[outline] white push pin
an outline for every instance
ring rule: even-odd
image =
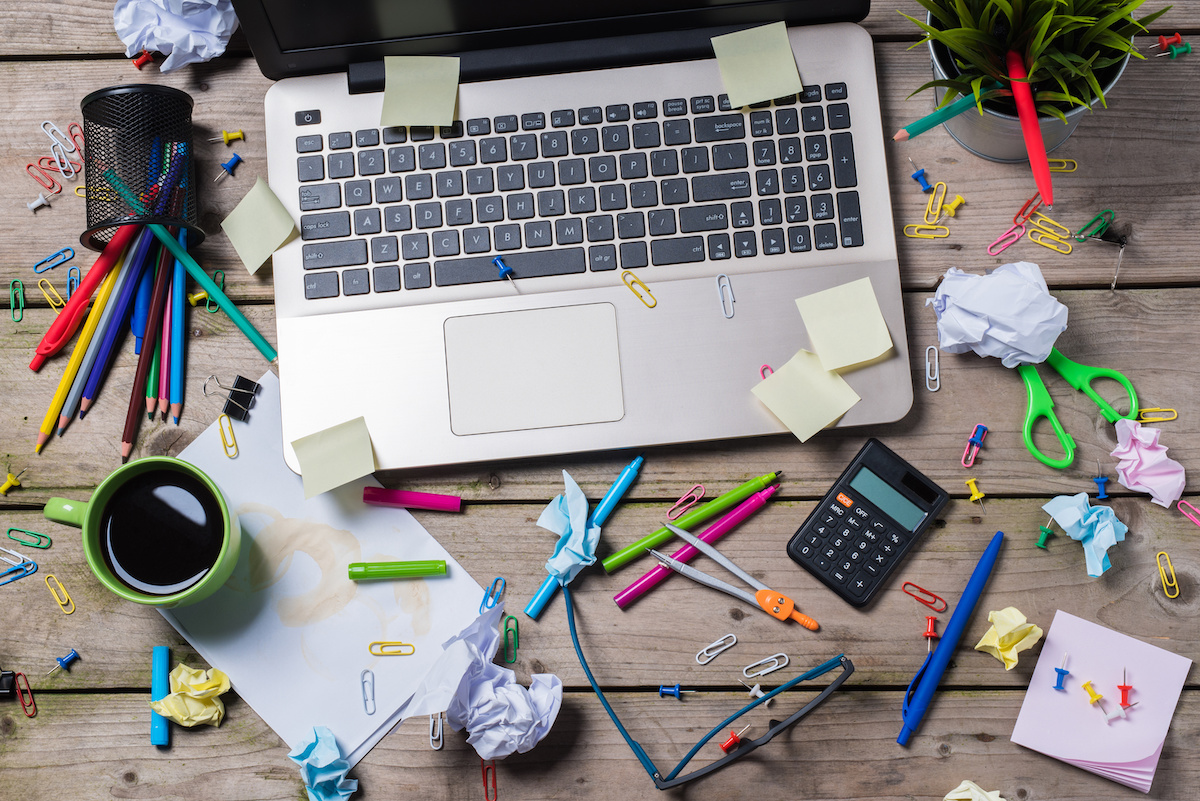
[[[738,681],[748,688],[750,696],[757,699],[762,697],[766,694],[757,683],[751,687],[751,686],[740,680]],[[770,703],[775,699],[770,699],[765,702],[764,706],[769,707]]]
[[[28,209],[32,212],[36,213],[37,209],[44,206],[49,208],[51,205],[51,200],[46,197],[44,193],[39,193],[38,197],[33,201],[26,204]]]

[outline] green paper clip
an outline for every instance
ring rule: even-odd
[[[519,621],[515,616],[507,615],[504,621],[505,642],[504,655],[504,659],[506,663],[511,664],[515,663],[517,655],[519,635]]]
[[[51,546],[52,542],[51,538],[46,535],[24,529],[13,527],[9,527],[6,535],[11,539],[25,546],[43,549],[47,549]],[[14,532],[25,535],[33,539],[26,539],[22,537],[14,535]]]
[[[1115,216],[1113,210],[1109,209],[1105,209],[1090,221],[1073,236],[1077,242],[1083,242],[1090,237],[1098,237],[1102,235],[1113,221]]]
[[[19,279],[13,279],[10,283],[10,305],[12,320],[14,322],[21,322],[23,318],[23,313],[25,306],[25,300],[23,284]]]
[[[223,292],[225,288],[224,275],[223,270],[216,270],[213,274],[213,280]],[[205,310],[209,313],[215,313],[220,310],[219,304],[210,298],[206,297],[205,306]]]

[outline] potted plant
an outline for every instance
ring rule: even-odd
[[[914,47],[929,44],[935,77],[913,93],[933,88],[939,108],[966,94],[974,94],[978,113],[965,112],[944,123],[955,139],[974,154],[997,161],[1018,162],[1027,158],[1016,107],[1012,101],[1006,54],[1013,50],[1022,56],[1034,98],[1046,151],[1062,144],[1094,104],[1106,105],[1105,96],[1119,77],[1130,57],[1144,58],[1134,47],[1133,35],[1146,32],[1146,26],[1165,13],[1169,6],[1135,20],[1133,14],[1146,0],[916,0],[928,13],[926,22],[901,12],[926,34]]]

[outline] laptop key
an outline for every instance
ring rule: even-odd
[[[491,168],[484,167],[471,169],[466,171],[467,192],[470,194],[484,194],[494,191],[494,174]]]
[[[438,169],[446,167],[446,153],[445,146],[442,142],[433,143],[420,145],[418,149],[419,165],[421,169]]]
[[[431,265],[427,262],[418,262],[416,263],[409,263],[404,265],[404,285],[407,290],[430,288],[431,284]]]
[[[754,233],[751,231],[742,231],[734,234],[734,253],[739,258],[753,257],[757,255],[757,247]]]
[[[340,185],[336,183],[320,184],[300,187],[299,191],[300,211],[315,211],[340,207],[341,203],[341,196]]]
[[[382,232],[381,216],[380,209],[376,208],[369,208],[365,209],[359,209],[354,212],[354,224],[355,234],[360,236],[365,235],[377,234]]]
[[[380,237],[376,237],[370,240],[371,256],[371,262],[376,263],[393,262],[399,259],[398,239],[393,236],[384,236]]]
[[[588,217],[586,221],[587,229],[587,238],[589,242],[611,241],[614,237],[614,221],[612,215],[593,215]]]
[[[496,168],[497,172],[497,186],[500,191],[512,191],[524,189],[525,185],[524,170],[523,165],[517,164],[508,164]]]
[[[470,199],[461,199],[459,200],[449,200],[445,202],[445,214],[446,224],[454,226],[461,225],[467,225],[473,223],[472,206]]]
[[[354,141],[352,133],[348,131],[330,133],[328,139],[330,149],[336,150],[353,148]]]
[[[463,251],[467,254],[486,253],[491,247],[490,230],[485,227],[474,227],[463,230]]]
[[[401,237],[401,246],[404,259],[421,259],[428,258],[429,253],[428,246],[428,235],[423,234],[408,234]]]
[[[761,140],[753,143],[754,157],[755,166],[770,166],[776,164],[776,155],[775,144],[773,140]]]
[[[468,135],[475,136],[480,136],[489,134],[491,130],[490,120],[486,118],[475,118],[467,120],[466,131]]]
[[[604,123],[604,111],[598,106],[593,107],[579,108],[579,125],[598,125]]]
[[[615,156],[595,156],[588,159],[588,165],[590,180],[594,183],[613,181],[617,179],[616,162]]]
[[[731,144],[714,145],[712,149],[713,169],[718,170],[743,169],[748,166],[748,156],[747,149],[744,143],[729,143]],[[773,144],[768,141],[764,144]]]
[[[763,169],[756,172],[756,177],[757,191],[758,195],[773,195],[778,194],[779,188],[777,171],[773,169]]]
[[[516,224],[497,225],[494,230],[495,242],[495,248],[499,251],[505,251],[516,250],[521,247],[521,240],[520,225]]]
[[[675,214],[673,209],[659,209],[648,212],[648,222],[649,232],[651,236],[659,236],[670,235],[676,233],[676,221]]]
[[[355,142],[357,147],[361,148],[370,147],[374,147],[378,145],[380,141],[378,129],[363,129],[355,132]]]
[[[431,126],[413,126],[410,130],[410,139],[415,142],[422,141],[431,141],[434,137],[434,128]]]
[[[749,173],[744,172],[711,175],[695,176],[691,179],[693,199],[697,202],[702,202],[749,197],[752,193]]]
[[[828,108],[828,124],[830,129],[837,130],[845,129],[850,127],[850,116],[848,103],[839,103],[837,104],[830,104]]]
[[[518,130],[518,121],[516,115],[499,116],[494,118],[494,129],[496,133],[511,133]]]
[[[568,205],[571,213],[576,214],[595,212],[596,208],[596,197],[594,187],[579,187],[569,190],[568,195]]]
[[[617,229],[618,237],[622,239],[633,239],[645,236],[645,220],[643,212],[630,212],[617,215]]]
[[[588,262],[583,248],[575,247],[513,253],[505,257],[505,264],[513,270],[512,277],[517,279],[581,273],[586,272]],[[500,277],[491,257],[483,256],[434,261],[434,276],[437,286],[449,286],[505,280]]]
[[[825,84],[825,98],[829,101],[845,101],[848,97],[847,85],[843,82]]]
[[[770,111],[755,111],[750,114],[751,130],[752,136],[757,137],[771,136],[773,134],[772,115]]]
[[[507,147],[506,140],[502,137],[489,137],[481,140],[479,144],[480,156],[480,162],[485,164],[502,162],[507,160]]]
[[[304,279],[304,289],[306,299],[317,299],[338,297],[338,274],[334,272],[323,272],[325,273],[305,274]]]
[[[646,153],[636,153],[630,153],[622,154],[619,159],[620,169],[620,177],[624,180],[638,179],[647,177],[648,173],[648,162]]]
[[[409,206],[405,205],[397,205],[384,208],[384,217],[385,229],[390,232],[405,231],[410,230],[412,226],[411,221],[411,210]]]
[[[689,144],[691,143],[691,130],[688,120],[684,119],[678,120],[668,120],[663,123],[663,138],[664,144],[671,146]]]
[[[603,146],[604,152],[614,152],[628,150],[630,146],[629,131],[629,127],[625,125],[605,126],[602,131]]]
[[[821,106],[811,106],[801,109],[801,121],[804,132],[818,132],[824,130],[825,126],[824,112]]]
[[[427,229],[441,227],[442,223],[442,207],[440,203],[436,202],[430,203],[420,203],[415,206],[416,227],[419,229]]]
[[[820,85],[804,85],[800,97],[800,103],[809,103],[820,102],[822,98],[821,88]]]
[[[537,162],[528,165],[528,183],[531,188],[543,188],[555,186],[554,162]]]
[[[630,106],[627,104],[608,105],[605,110],[605,117],[608,122],[618,122],[630,120]]]
[[[627,269],[644,267],[648,265],[646,246],[644,242],[625,242],[620,245],[620,253],[621,267]]]
[[[834,183],[837,188],[844,188],[856,186],[857,182],[852,136],[851,132],[843,132],[830,135],[830,146],[832,154],[832,162],[834,170]]]
[[[574,159],[563,159],[558,162],[559,180],[560,184],[565,185],[575,185],[585,183],[586,179],[586,172],[584,160],[576,158]]]
[[[319,134],[305,135],[296,137],[296,149],[298,153],[304,153],[317,152],[323,149],[323,137]]]
[[[521,125],[523,130],[528,131],[545,129],[546,123],[546,118],[543,112],[523,114],[521,117]]]
[[[808,166],[809,189],[813,191],[826,190],[832,187],[829,166],[825,164]]]
[[[635,103],[633,107],[633,118],[639,120],[652,119],[656,118],[658,114],[656,101]]]
[[[651,173],[655,176],[666,176],[678,174],[679,170],[678,159],[678,153],[674,150],[661,150],[653,151],[650,155]]]
[[[372,278],[376,292],[386,292],[399,291],[401,287],[400,270],[398,265],[393,264],[391,265],[385,265],[373,268],[372,273]]]
[[[727,140],[742,139],[746,137],[745,118],[742,114],[731,114],[698,118],[693,120],[696,142],[707,142]]]
[[[699,96],[691,98],[690,103],[692,113],[697,115],[713,113],[716,109],[715,101],[713,96]]]
[[[351,207],[367,205],[372,202],[371,184],[369,180],[356,180],[345,182],[346,205]]]
[[[614,245],[600,245],[589,247],[588,252],[590,269],[593,271],[600,271],[615,270],[617,266],[616,249]]]
[[[465,166],[470,166],[476,164],[476,143],[472,140],[463,140],[454,142],[449,145],[450,159],[450,165],[454,167]]]
[[[651,261],[656,266],[660,266],[703,261],[705,257],[705,242],[703,237],[696,236],[671,239],[651,241]]]
[[[300,126],[307,125],[320,124],[321,120],[321,114],[320,110],[304,110],[295,112],[295,125]]]
[[[827,193],[813,195],[811,199],[812,217],[813,221],[819,221],[832,220],[835,216],[832,196]]]
[[[714,204],[710,205],[686,207],[679,209],[679,228],[682,233],[691,233],[705,231],[723,230],[729,227],[729,214],[728,207],[724,204]]]
[[[384,144],[399,144],[407,141],[407,132],[405,128],[398,126],[391,126],[383,128],[383,140]]]
[[[805,156],[807,161],[825,161],[828,157],[828,152],[827,141],[825,135],[813,135],[804,137]]]
[[[548,131],[540,135],[541,151],[542,156],[546,158],[564,156],[569,153],[568,137],[566,131]]]
[[[852,191],[837,193],[838,213],[843,247],[858,247],[864,245],[859,196],[857,192]]]
[[[403,199],[402,192],[402,184],[401,179],[397,176],[381,178],[375,179],[374,187],[375,185],[376,202],[380,204],[397,202]]]
[[[760,224],[765,225],[779,225],[782,221],[782,207],[779,199],[764,199],[759,202],[759,214]]]
[[[579,244],[583,242],[583,221],[579,218],[564,218],[555,221],[555,237],[557,245],[562,245]]]
[[[708,251],[708,256],[710,260],[723,260],[731,258],[730,242],[730,238],[728,234],[712,234],[707,237]]]
[[[407,196],[410,200],[430,199],[433,195],[433,181],[431,175],[422,173],[405,176],[405,189]]]
[[[680,98],[676,99],[669,99],[663,102],[663,114],[668,117],[685,115],[687,112],[687,100]]]
[[[838,237],[836,225],[832,223],[814,225],[814,236],[815,246],[817,250],[835,249],[838,244]]]
[[[324,167],[324,159],[320,156],[305,156],[297,159],[297,181],[304,182],[322,180],[325,178]]]
[[[460,139],[464,134],[464,129],[462,121],[456,121],[449,126],[440,126],[437,131],[441,139]]]
[[[754,220],[753,203],[748,201],[731,203],[731,217],[734,228],[739,228],[750,227],[754,225]]]
[[[343,291],[344,295],[349,296],[355,295],[368,294],[370,290],[369,275],[369,270],[364,268],[348,270],[342,272]]]
[[[497,222],[502,220],[504,215],[503,202],[500,196],[491,196],[476,198],[476,218],[481,223]]]
[[[811,248],[811,236],[809,226],[792,226],[787,229],[789,249],[792,252],[808,252]]]
[[[302,249],[302,263],[306,270],[367,264],[367,242],[363,240],[345,240],[334,242],[328,242],[304,245]]]
[[[658,122],[645,122],[632,125],[633,143],[634,147],[640,149],[646,149],[660,146],[660,128]]]
[[[350,235],[350,213],[345,211],[317,214],[301,215],[301,229],[302,239],[307,240],[326,239],[346,236]]]
[[[707,147],[688,147],[681,150],[680,155],[684,174],[703,172],[709,171],[709,153]]]
[[[455,256],[459,254],[460,250],[460,244],[457,230],[449,230],[447,231],[439,231],[433,234],[433,250],[434,256]]]
[[[765,255],[778,255],[786,252],[785,238],[783,229],[764,229],[762,232],[762,250]]]
[[[388,168],[390,172],[407,172],[415,170],[416,166],[415,159],[415,149],[411,146],[397,147],[389,148],[388,153]]]
[[[558,128],[570,127],[575,125],[575,112],[571,109],[564,109],[551,112],[551,127]]]

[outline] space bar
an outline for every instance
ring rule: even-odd
[[[532,251],[502,255],[504,263],[511,268],[513,278],[527,278],[580,273],[586,272],[585,251],[581,248]],[[447,286],[503,280],[493,260],[494,256],[439,260],[434,263],[436,286]]]

